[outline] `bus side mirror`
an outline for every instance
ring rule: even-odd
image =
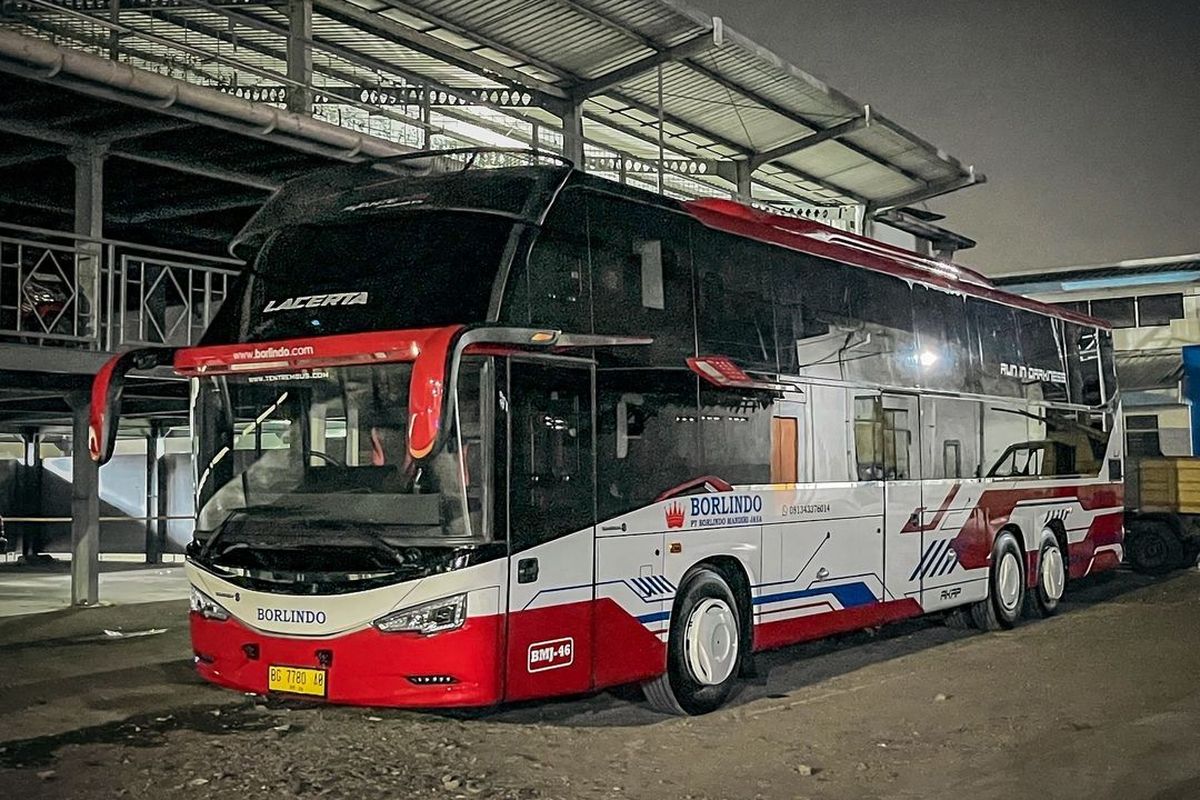
[[[114,357],[105,363],[93,379],[89,417],[89,450],[92,460],[103,466],[108,462],[113,454],[120,417],[125,378],[131,369],[146,370],[172,363],[176,348],[156,348],[132,350]]]

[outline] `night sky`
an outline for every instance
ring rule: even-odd
[[[929,202],[928,208],[948,215],[943,225],[979,240],[979,246],[958,259],[993,273],[1069,264],[1087,264],[1200,251],[1200,1],[1191,0],[1071,0],[1055,2],[983,0],[691,0],[745,34],[986,174],[989,182]]]

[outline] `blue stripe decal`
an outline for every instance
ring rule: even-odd
[[[827,586],[759,596],[753,599],[755,605],[771,603],[800,598],[813,597],[832,594],[837,598],[843,607],[849,607],[869,604],[878,602],[878,600],[865,583],[861,582]]]
[[[672,590],[672,588],[668,582],[663,577],[659,576],[654,576],[656,582],[661,588],[664,593],[670,593]]]
[[[668,619],[670,615],[670,612],[657,612],[649,614],[643,615],[636,617],[639,622],[644,624]]]

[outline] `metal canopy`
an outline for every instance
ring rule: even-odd
[[[364,24],[375,18],[397,23],[422,36],[435,36],[453,42],[461,55],[531,77],[545,88],[584,102],[584,112],[617,119],[621,128],[646,129],[658,113],[660,64],[662,118],[682,130],[671,138],[673,147],[694,157],[745,160],[756,168],[772,162],[787,176],[774,178],[818,202],[867,203],[873,210],[894,207],[983,181],[983,177],[915,135],[794,66],[714,18],[675,0],[357,0],[353,4],[369,13],[355,15]],[[320,10],[345,7],[345,0],[315,0]]]
[[[984,181],[982,175],[886,118],[788,63],[712,17],[677,0],[312,0],[313,85],[358,99],[371,97],[365,88],[423,87],[464,103],[456,116],[535,146],[561,149],[577,123],[585,143],[582,167],[619,178],[665,160],[664,172],[689,172],[685,195],[741,193],[766,202],[861,205],[874,214]],[[29,32],[74,41],[98,51],[119,50],[126,61],[152,69],[185,71],[190,82],[230,83],[221,59],[234,56],[244,69],[234,82],[250,90],[253,83],[286,91],[273,77],[287,73],[288,9],[284,5],[225,0],[119,0],[115,20],[109,2],[90,4],[57,0],[27,0],[16,4]],[[397,119],[415,108],[392,102],[387,110]],[[212,64],[192,56],[206,51],[220,55]],[[505,119],[488,119],[479,110],[503,111]],[[427,108],[421,124],[431,132]]]

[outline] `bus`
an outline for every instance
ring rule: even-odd
[[[828,227],[722,199],[676,201],[544,160],[482,169],[487,154],[444,151],[341,167],[286,184],[250,221],[233,246],[248,265],[197,347],[134,350],[109,361],[93,383],[91,449],[101,463],[111,454],[127,372],[166,365],[189,380],[197,518],[187,557],[195,667],[206,680],[234,689],[380,706],[480,706],[639,684],[655,709],[691,715],[718,708],[753,669],[754,652],[928,613],[991,630],[1054,613],[1069,583],[1122,560],[1122,437],[1110,331],[1103,321],[999,291],[976,272]]]

